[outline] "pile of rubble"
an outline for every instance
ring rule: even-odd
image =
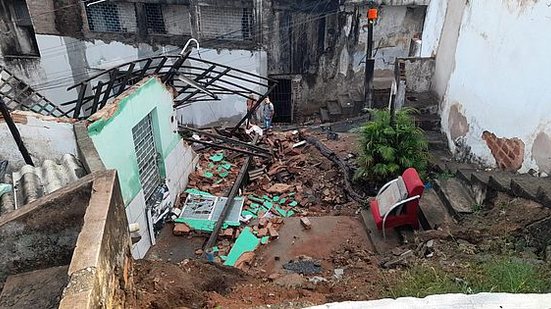
[[[343,190],[342,178],[332,162],[322,156],[301,137],[301,133],[297,131],[289,132],[274,132],[259,139],[253,150],[266,149],[272,155],[268,156],[253,155],[252,163],[247,174],[248,180],[241,189],[241,195],[235,198],[229,213],[239,212],[239,220],[230,220],[227,215],[218,236],[218,240],[215,246],[205,252],[201,248],[195,252],[199,255],[206,255],[209,259],[232,266],[241,267],[251,260],[254,255],[253,251],[259,246],[277,238],[279,228],[283,222],[282,218],[294,216],[303,217],[303,225],[308,228],[309,222],[306,216],[314,216],[329,213],[351,203]],[[227,149],[218,150],[213,147],[204,147],[216,143],[216,138],[202,137],[202,144],[198,150],[200,156],[197,170],[189,176],[188,188],[181,196],[179,209],[173,210],[174,235],[195,235],[213,232],[215,221],[203,221],[198,225],[196,219],[182,220],[181,215],[188,206],[190,196],[223,197],[228,195],[238,176],[241,167],[249,154],[241,150],[232,151]],[[210,208],[206,209],[194,206],[197,212],[203,211],[197,216],[204,215],[201,220],[207,220],[217,213],[216,202],[212,202]]]

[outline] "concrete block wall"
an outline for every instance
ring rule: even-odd
[[[0,284],[0,291],[7,276],[33,271],[68,265],[68,278],[58,278],[65,287],[59,308],[121,308],[132,307],[134,299],[132,273],[132,259],[130,253],[130,237],[118,180],[116,171],[110,170],[91,174],[59,190],[0,217]]]
[[[419,57],[415,58],[400,58],[396,60],[401,61],[405,64],[406,90],[408,91],[420,93],[421,92],[427,92],[431,91],[432,81],[432,77],[434,73],[435,61],[433,57]]]
[[[59,308],[63,309],[82,308],[120,308],[131,307],[133,300],[132,260],[130,253],[130,238],[128,226],[116,171],[110,170],[94,174],[93,193],[89,201],[81,231],[78,237],[68,272],[70,281],[64,292]]]

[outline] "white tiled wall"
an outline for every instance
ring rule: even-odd
[[[135,259],[139,259],[143,258],[151,246],[151,242],[150,235],[148,229],[147,218],[145,212],[145,198],[142,189],[138,194],[130,203],[126,208],[126,212],[129,224],[132,223],[138,223],[140,228],[139,233],[141,236],[141,240],[137,243],[132,245],[132,254]]]
[[[181,192],[186,188],[189,174],[194,170],[197,159],[198,158],[193,150],[186,144],[182,140],[168,156],[165,162],[165,166],[167,173],[167,185],[171,193],[171,197],[174,201]]]

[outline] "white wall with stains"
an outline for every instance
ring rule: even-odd
[[[491,165],[496,162],[482,136],[483,131],[488,131],[499,137],[510,139],[519,138],[525,145],[524,160],[520,172],[526,172],[531,169],[549,174],[551,167],[551,98],[551,75],[548,70],[551,66],[551,33],[551,9],[548,1],[528,0],[485,0],[483,1],[468,1],[462,14],[456,50],[453,54],[447,52],[440,54],[445,40],[443,35],[437,57],[437,67],[451,66],[450,80],[445,85],[445,94],[442,104],[442,126],[450,141],[450,147],[455,150],[458,143],[468,148],[472,155],[482,162]],[[450,1],[448,12],[453,8],[456,1]]]

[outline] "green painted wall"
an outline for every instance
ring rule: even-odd
[[[157,150],[164,160],[181,140],[180,134],[173,132],[171,125],[171,118],[174,114],[172,106],[173,102],[173,96],[158,79],[151,78],[133,92],[119,102],[117,111],[107,119],[99,119],[89,125],[88,132],[103,162],[108,169],[117,169],[123,197],[126,207],[141,190],[136,156],[132,133],[132,128],[151,112],[153,127],[157,145]],[[166,176],[165,163],[159,165],[162,177]]]

